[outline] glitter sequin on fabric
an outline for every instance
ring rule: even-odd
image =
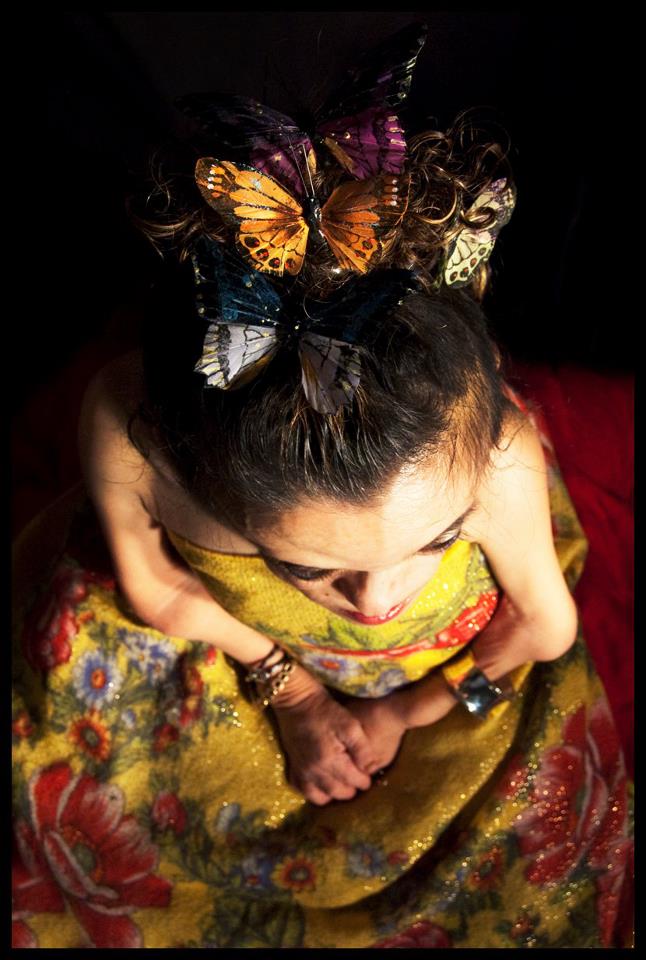
[[[320,808],[307,803],[285,780],[284,759],[270,712],[261,713],[248,702],[233,662],[205,643],[164,636],[132,618],[119,597],[92,513],[83,503],[46,573],[20,587],[15,615],[13,736],[14,771],[13,937],[18,947],[380,947],[627,947],[629,921],[619,924],[632,864],[632,792],[608,702],[581,635],[565,657],[519,668],[512,677],[521,695],[481,722],[457,708],[436,724],[408,732],[396,762],[365,794]],[[496,610],[497,588],[479,546],[460,542],[452,547],[406,617],[371,629],[337,618],[273,575],[259,558],[210,553],[170,533],[174,543],[225,609],[282,644],[325,684],[354,696],[378,697],[433,670],[483,629]],[[571,589],[580,575],[587,546],[542,426],[548,462],[553,525],[559,559]],[[41,558],[46,513],[28,527],[16,547],[21,558]]]

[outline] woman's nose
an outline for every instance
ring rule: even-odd
[[[336,586],[353,605],[358,612],[368,617],[382,617],[405,598],[405,586],[399,577],[392,570],[377,572],[354,572],[340,576]]]

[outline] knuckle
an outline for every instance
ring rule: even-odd
[[[356,740],[363,739],[363,729],[360,723],[354,718],[348,725],[347,731],[352,738]]]

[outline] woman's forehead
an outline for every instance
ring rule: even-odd
[[[302,502],[277,517],[272,525],[259,528],[248,527],[248,534],[261,550],[285,562],[321,568],[368,569],[393,564],[412,554],[441,535],[472,506],[474,495],[474,481],[467,476],[441,480],[431,470],[411,469],[399,475],[379,501],[368,506],[339,503],[317,499]]]

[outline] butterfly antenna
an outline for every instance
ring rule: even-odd
[[[306,297],[304,297],[302,301],[302,306],[303,312],[308,319],[313,322],[317,319],[311,315],[308,311],[306,305]]]
[[[303,152],[305,163],[305,167],[307,171],[310,183],[310,187],[311,191],[310,195],[313,199],[315,196],[315,191],[310,168],[307,158],[307,155],[304,144],[301,144],[301,148]]]
[[[287,139],[297,172],[300,178],[306,195],[307,195],[307,186],[301,168],[297,151],[292,142],[288,133],[287,135]],[[305,150],[303,146],[302,148],[306,158]],[[306,168],[309,170],[309,167],[306,161]]]

